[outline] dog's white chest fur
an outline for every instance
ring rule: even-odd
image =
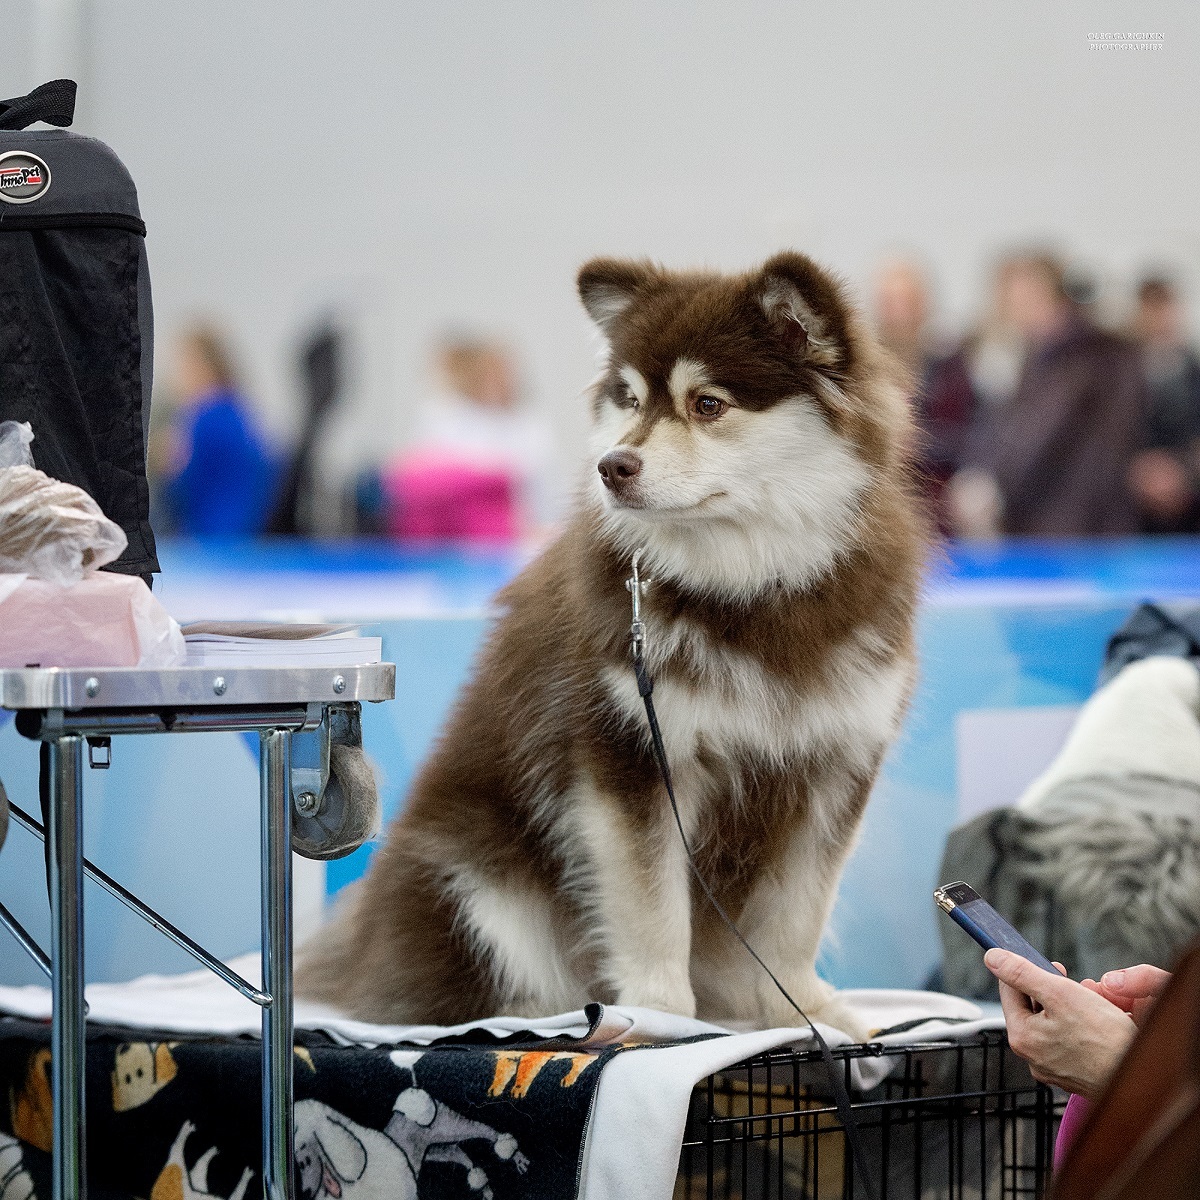
[[[770,672],[754,657],[720,643],[683,618],[665,626],[650,619],[648,625],[647,665],[655,681],[654,700],[668,756],[682,765],[702,750],[711,757],[756,760],[779,768],[834,752],[869,771],[881,749],[895,736],[911,677],[911,663],[900,657],[880,665],[865,652],[873,635],[864,630],[832,649],[817,673],[807,678],[784,678]],[[610,697],[624,715],[636,723],[645,722],[644,710],[632,669],[609,668],[605,681]],[[680,683],[664,670],[673,661],[686,661],[696,682]]]

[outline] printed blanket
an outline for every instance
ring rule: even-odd
[[[524,1200],[667,1200],[672,1195],[692,1087],[715,1072],[765,1051],[810,1040],[806,1028],[735,1032],[696,1020],[633,1007],[590,1005],[586,1010],[528,1021],[505,1016],[458,1027],[386,1027],[352,1021],[326,1008],[297,1002],[295,1059],[297,1195],[306,1200]],[[256,1200],[261,1193],[259,1009],[207,972],[88,986],[87,1112],[89,1188],[100,1200]],[[0,1200],[48,1200],[50,1196],[49,990],[43,988],[1,988],[0,1053]],[[956,998],[932,993],[862,990],[841,993],[883,1048],[971,1035],[1003,1026],[1002,1018]],[[852,1086],[867,1091],[888,1075],[892,1065],[884,1054],[851,1061]],[[257,974],[248,958],[230,964],[252,980]],[[825,1028],[830,1045],[847,1044],[845,1034]]]
[[[514,1037],[489,1047],[448,1044],[394,1049],[334,1045],[320,1035],[299,1035],[294,1058],[297,1187],[306,1200],[408,1200],[476,1196],[484,1200],[574,1196],[587,1117],[603,1063],[622,1047],[614,1045],[594,1050]],[[260,1195],[261,1043],[249,1038],[130,1040],[129,1030],[90,1029],[87,1044],[88,1185],[94,1196],[125,1200],[196,1200],[206,1196],[250,1200]],[[50,1197],[51,1122],[49,1029],[43,1024],[13,1018],[0,1022],[0,1086],[7,1102],[0,1123],[0,1200],[30,1200]]]

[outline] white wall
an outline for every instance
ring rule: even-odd
[[[107,139],[126,160],[141,187],[162,334],[196,311],[224,315],[244,348],[253,384],[280,430],[289,428],[289,350],[298,326],[328,305],[350,305],[364,348],[352,423],[330,466],[378,455],[404,438],[406,408],[425,387],[423,348],[443,324],[476,324],[512,337],[523,353],[532,391],[573,447],[583,419],[577,395],[593,373],[592,343],[571,289],[578,263],[593,253],[649,255],[673,263],[741,267],[787,244],[813,252],[862,285],[880,256],[899,247],[922,253],[936,270],[947,323],[968,317],[995,248],[1029,238],[1051,239],[1103,272],[1115,296],[1144,262],[1176,261],[1200,283],[1196,135],[1200,127],[1200,9],[1190,2],[1086,5],[946,0],[831,5],[772,0],[610,3],[257,0],[5,0],[4,95],[30,87],[37,8],[77,4],[84,14],[82,129]],[[1086,34],[1120,29],[1164,33],[1160,52],[1091,52]]]

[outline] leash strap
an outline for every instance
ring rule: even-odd
[[[0,130],[22,130],[38,120],[60,127],[70,126],[73,121],[76,96],[76,83],[63,78],[43,84],[24,96],[0,101]]]
[[[772,970],[756,951],[720,903],[699,870],[685,832],[674,791],[672,776],[652,698],[653,682],[646,668],[644,658],[645,631],[640,616],[640,592],[644,584],[638,577],[636,555],[633,577],[627,585],[634,598],[633,663],[639,693],[643,701],[650,732],[654,759],[668,795],[672,812],[692,873],[710,904],[744,949],[766,973],[780,993],[808,1026],[816,1042],[831,1085],[835,1107],[850,1146],[862,1188],[868,1200],[877,1200],[878,1195],[862,1143],[862,1138],[843,1075],[838,1069],[827,1042],[815,1024],[795,1001]]]

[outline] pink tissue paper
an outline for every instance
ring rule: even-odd
[[[92,571],[69,587],[19,574],[0,574],[0,667],[15,668],[37,665],[44,667],[167,667],[185,664],[186,647],[179,627],[139,577]]]

